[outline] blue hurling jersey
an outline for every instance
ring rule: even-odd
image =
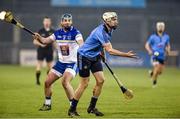
[[[78,49],[78,52],[79,54],[88,58],[94,58],[99,55],[103,48],[103,46],[105,43],[109,43],[111,38],[112,31],[109,33],[108,34],[105,30],[105,26],[102,24],[100,25],[94,29],[85,41],[83,45]]]
[[[166,46],[170,43],[170,38],[168,34],[164,33],[163,33],[162,37],[160,36],[156,33],[155,33],[151,35],[148,40],[148,44],[149,44],[153,52],[153,55],[155,51],[156,52],[159,52],[159,55],[158,56],[154,56],[154,55],[152,57],[156,57],[160,59],[165,60],[165,50]]]

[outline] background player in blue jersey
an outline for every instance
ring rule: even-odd
[[[157,31],[151,35],[150,36],[148,40],[145,45],[146,50],[147,50],[149,55],[151,55],[153,67],[152,71],[150,71],[150,76],[152,77],[153,83],[153,87],[155,87],[157,83],[157,79],[158,75],[160,75],[162,73],[164,66],[165,59],[166,55],[168,55],[170,52],[170,39],[169,35],[164,32],[165,30],[165,23],[163,22],[157,22],[156,27]]]
[[[136,55],[131,51],[126,53],[124,52],[119,51],[113,48],[110,42],[113,30],[115,30],[118,24],[118,20],[117,15],[115,12],[105,12],[102,17],[104,21],[104,23],[95,28],[88,37],[85,41],[85,42],[78,50],[78,65],[80,78],[80,82],[78,88],[76,89],[74,97],[69,110],[68,115],[72,117],[75,116],[77,112],[76,109],[78,102],[84,91],[88,85],[90,75],[90,71],[91,71],[96,80],[96,84],[93,90],[93,95],[90,102],[89,106],[87,110],[88,113],[92,113],[96,115],[97,116],[101,116],[105,115],[101,112],[96,108],[95,108],[97,100],[101,93],[102,88],[105,78],[103,72],[103,68],[102,66],[100,54],[103,49],[103,48],[112,55],[120,56],[125,57],[136,58]]]
[[[70,82],[75,76],[77,72],[77,51],[80,45],[83,43],[83,39],[81,33],[76,28],[72,26],[72,18],[71,14],[63,14],[61,18],[61,26],[63,27],[57,30],[50,36],[46,38],[45,38],[41,36],[37,33],[35,33],[34,39],[43,43],[44,44],[48,44],[55,41],[57,45],[58,57],[59,59],[50,71],[46,79],[45,84],[45,101],[44,105],[40,108],[40,111],[44,111],[52,109],[51,108],[51,94],[52,96],[51,86],[55,81],[61,77],[62,77],[62,84],[65,90],[67,96],[70,102],[73,98],[74,94],[74,90],[70,83]]]

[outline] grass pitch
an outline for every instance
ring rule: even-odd
[[[110,73],[106,69],[104,73],[106,78],[104,87],[101,95],[96,106],[106,115],[102,118],[138,118],[142,117],[147,118],[152,117],[150,118],[156,117],[161,118],[166,117],[171,118],[176,117],[180,117],[180,69],[170,68],[166,68],[162,76],[160,76],[158,82],[158,86],[153,89],[151,84],[152,84],[148,76],[148,69],[134,68],[115,68],[114,71],[117,75],[127,87],[133,90],[134,94],[134,98],[129,101],[124,98],[118,86]],[[52,107],[52,111],[41,112],[37,110],[42,106],[44,100],[43,83],[45,79],[46,75],[46,69],[42,70],[41,81],[41,86],[37,86],[35,83],[35,67],[25,67],[5,65],[0,65],[0,117],[3,118],[64,118],[68,118],[67,113],[69,107],[69,103],[59,79],[53,86]],[[88,106],[90,99],[92,95],[92,89],[95,82],[94,78],[92,76],[89,85],[79,102],[78,108],[78,112],[81,114],[81,118],[95,118],[95,116],[87,114],[86,110]],[[78,84],[78,75],[72,82],[74,88],[76,88]]]

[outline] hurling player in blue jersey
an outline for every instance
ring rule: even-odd
[[[146,50],[147,50],[149,55],[151,55],[153,67],[153,69],[154,70],[150,71],[150,75],[152,79],[153,83],[153,87],[155,87],[157,83],[157,79],[158,75],[160,75],[162,73],[164,66],[165,59],[166,55],[168,55],[170,52],[170,38],[168,34],[164,32],[165,30],[165,23],[163,22],[157,22],[156,27],[157,31],[151,35],[150,36],[148,40],[145,45]]]
[[[45,82],[45,100],[44,104],[40,109],[40,111],[46,111],[51,109],[51,97],[52,93],[51,88],[52,85],[57,79],[62,78],[62,84],[70,103],[73,98],[74,94],[74,90],[70,83],[70,82],[75,76],[77,72],[77,51],[79,47],[83,42],[83,38],[82,35],[79,30],[72,26],[72,15],[70,14],[63,14],[61,18],[61,28],[57,30],[50,36],[46,38],[42,37],[37,33],[35,33],[34,39],[35,39],[39,42],[45,44],[45,45],[54,42],[56,42],[57,46],[58,57],[58,61],[56,63],[53,67],[48,74],[48,75]]]
[[[105,12],[102,17],[104,22],[94,29],[85,41],[83,45],[78,49],[78,66],[79,70],[80,82],[78,87],[75,91],[75,94],[73,99],[69,110],[68,111],[68,115],[72,117],[75,116],[77,112],[76,109],[78,102],[84,91],[88,85],[89,80],[90,76],[90,71],[91,71],[96,80],[96,84],[94,87],[93,91],[93,95],[91,98],[91,100],[88,108],[86,112],[94,114],[97,116],[101,116],[105,115],[96,108],[96,103],[101,93],[102,88],[105,78],[103,73],[103,69],[100,55],[102,50],[104,49],[112,55],[114,55],[124,57],[136,58],[136,55],[131,51],[127,52],[127,53],[119,51],[113,48],[110,42],[113,30],[115,30],[118,25],[118,18],[116,13],[114,12]]]

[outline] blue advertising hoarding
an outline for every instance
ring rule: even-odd
[[[137,8],[145,8],[146,6],[146,0],[51,0],[51,5],[55,7],[67,6],[70,7],[122,7]]]
[[[151,66],[151,62],[150,57],[146,52],[137,52],[138,56],[140,56],[140,59],[127,58],[123,57],[114,56],[107,54],[106,57],[107,61],[111,66],[118,67],[149,67]]]

